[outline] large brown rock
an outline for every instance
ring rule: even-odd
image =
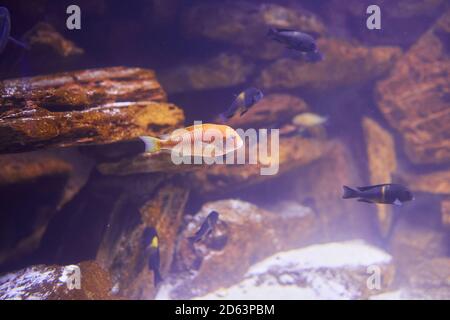
[[[139,208],[140,222],[129,223],[128,208],[125,202],[113,212],[108,222],[109,226],[104,235],[97,254],[97,261],[110,272],[115,287],[119,295],[132,299],[152,299],[157,289],[153,280],[153,272],[148,267],[148,261],[142,243],[143,230],[147,227],[153,227],[158,231],[160,254],[160,271],[163,278],[169,273],[175,251],[175,247],[178,231],[181,225],[185,205],[187,200],[188,192],[186,188],[182,188],[170,183],[166,183],[160,186],[143,206]],[[129,228],[123,228],[126,224]]]
[[[343,40],[325,38],[318,40],[317,44],[319,48],[324,54],[324,60],[313,64],[302,61],[298,59],[287,58],[278,60],[262,70],[257,82],[262,88],[304,88],[305,90],[322,91],[357,85],[377,79],[386,74],[390,70],[401,54],[401,50],[396,47],[375,47],[371,48],[352,44]]]
[[[247,1],[235,1],[224,3],[203,3],[192,6],[182,14],[182,24],[183,31],[188,39],[205,39],[225,43],[229,46],[232,45],[244,55],[252,59],[272,60],[278,58],[287,52],[284,46],[271,40],[266,36],[270,27],[298,29],[315,35],[324,35],[327,31],[326,26],[318,16],[293,2],[281,4],[269,3],[260,4]]]
[[[362,124],[365,136],[367,148],[367,154],[370,180],[370,184],[374,185],[392,182],[392,175],[397,169],[397,163],[395,145],[393,138],[390,133],[373,120],[365,117]],[[391,229],[393,221],[393,211],[392,207],[385,205],[377,204],[377,214],[380,230],[381,237],[387,237]]]
[[[395,267],[389,254],[377,248],[360,241],[347,241],[318,244],[302,248],[280,252],[250,267],[241,281],[228,288],[221,288],[204,296],[196,297],[200,299],[241,300],[261,299],[265,300],[274,298],[287,300],[316,299],[366,299],[373,295],[379,294],[392,288],[395,272]],[[379,270],[381,277],[375,281],[373,275]]]
[[[302,99],[293,95],[283,94],[270,94],[249,109],[245,115],[241,117],[237,115],[229,120],[226,124],[234,128],[240,128],[244,129],[251,128],[266,128],[270,127],[277,128],[286,122],[290,122],[293,117],[298,114],[309,110],[308,104]]]
[[[227,53],[223,53],[202,62],[186,65],[182,65],[162,73],[160,77],[161,82],[169,94],[191,91],[223,88],[235,86],[242,84],[248,80],[249,76],[253,73],[254,67],[253,63],[245,60],[238,55]]]
[[[181,224],[181,220],[189,191],[179,177],[162,174],[143,174],[119,177],[115,176],[102,176],[96,172],[87,184],[71,201],[67,203],[49,225],[40,249],[43,257],[52,263],[63,264],[81,260],[96,260],[111,276],[114,294],[127,298],[140,299],[152,299],[156,289],[153,280],[153,273],[148,267],[147,252],[143,246],[143,231],[148,227],[155,227],[160,237],[161,267],[161,275],[165,278],[171,264],[176,240],[176,234]]]
[[[192,221],[187,224],[179,236],[175,261],[175,269],[188,272],[175,278],[180,280],[171,291],[170,298],[181,299],[201,295],[224,286],[228,286],[240,280],[242,276],[252,264],[276,252],[304,245],[312,241],[317,231],[317,227],[315,218],[311,211],[305,210],[294,213],[285,213],[281,212],[277,214],[263,210],[249,203],[236,200],[224,200],[205,204],[199,213],[195,215]],[[186,238],[194,234],[211,210],[219,212],[219,221],[217,226],[210,237],[203,242],[193,244]],[[194,271],[191,275],[188,271]],[[165,292],[166,288],[160,289]]]
[[[275,178],[292,170],[310,163],[320,158],[329,149],[330,145],[328,141],[317,139],[307,139],[297,136],[280,138],[279,145],[279,159],[276,159],[274,155],[269,150],[267,159],[261,159],[259,156],[255,165],[248,162],[248,156],[246,156],[247,161],[246,164],[238,165],[215,164],[194,172],[194,179],[192,182],[195,191],[202,195],[210,194],[221,195],[234,191],[265,181]],[[268,168],[269,164],[274,168],[278,167],[278,171],[273,175],[261,175],[261,168]],[[252,146],[246,146],[247,155],[250,151],[257,149],[257,145]]]
[[[108,273],[99,266],[96,262],[91,261],[87,261],[74,265],[63,266],[51,265],[38,265],[0,276],[0,300],[110,300],[115,298],[111,294],[111,282]],[[70,277],[76,274],[75,268],[79,269],[80,281],[80,288],[70,287],[67,282]],[[74,280],[71,284],[75,284]]]
[[[397,63],[393,69],[389,78],[379,82],[376,89],[379,107],[391,126],[399,131],[403,138],[406,153],[411,161],[418,164],[443,163],[448,163],[450,159],[450,141],[448,137],[450,118],[450,104],[449,100],[450,84],[449,78],[450,62],[448,39],[450,32],[450,11],[447,11],[429,31],[425,33]]]
[[[224,3],[201,3],[191,7],[187,10],[182,19],[183,30],[188,36],[195,37],[202,37],[246,47],[262,44],[269,27],[274,27],[298,29],[311,33],[322,34],[326,32],[326,27],[317,16],[297,5],[260,4],[254,3],[247,1],[236,1]]]
[[[3,107],[0,117],[0,152],[22,152],[44,147],[76,146],[88,144],[101,144],[136,138],[140,135],[158,135],[166,133],[181,125],[184,119],[182,110],[171,104],[165,102],[166,97],[152,70],[116,67],[118,68],[97,69],[53,75],[2,81],[0,85],[0,103]]]
[[[427,173],[417,174],[409,172],[401,172],[397,174],[398,178],[403,182],[408,185],[411,190],[419,192],[436,194],[441,195],[446,195],[450,194],[450,170],[438,170]]]
[[[323,239],[330,241],[359,238],[373,240],[377,234],[377,220],[373,206],[358,202],[353,199],[342,199],[342,185],[355,186],[361,185],[362,178],[359,167],[348,147],[342,141],[335,139],[332,143],[328,151],[318,160],[300,168],[289,175],[293,178],[282,188],[287,191],[287,196],[302,202],[311,203],[319,218]]]

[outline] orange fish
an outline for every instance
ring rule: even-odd
[[[168,152],[177,152],[184,156],[215,157],[222,156],[243,147],[243,141],[236,131],[230,127],[225,125],[209,124],[197,124],[186,128],[178,129],[162,139],[148,136],[141,136],[140,138],[145,144],[145,152],[152,153],[163,151]]]

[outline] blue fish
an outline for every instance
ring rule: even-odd
[[[219,217],[219,215],[216,211],[212,211],[206,218],[202,224],[200,228],[195,234],[194,236],[190,237],[189,238],[190,241],[194,243],[200,241],[205,238],[210,234],[211,234],[214,229]]]
[[[10,36],[11,28],[11,22],[9,10],[5,7],[0,7],[0,54],[4,49],[9,41],[13,42],[13,43],[26,49],[30,48],[25,44],[17,40]]]
[[[268,30],[267,36],[276,41],[282,43],[286,45],[288,49],[299,51],[305,55],[305,59],[310,62],[317,62],[323,60],[323,54],[318,50],[315,39],[310,35],[299,31],[288,29],[272,28]]]
[[[251,87],[242,92],[238,95],[237,95],[235,99],[231,105],[228,110],[220,115],[222,122],[224,122],[228,119],[234,117],[238,112],[242,116],[255,104],[263,98],[264,96],[261,90]]]

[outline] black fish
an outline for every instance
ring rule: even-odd
[[[160,274],[160,257],[159,242],[159,238],[156,229],[152,227],[147,227],[143,233],[142,239],[145,250],[148,257],[148,265],[149,269],[153,271],[154,275],[154,283],[156,287],[163,280]]]
[[[318,50],[315,39],[310,35],[299,31],[288,29],[271,28],[267,34],[270,38],[286,45],[288,49],[295,50],[305,54],[305,59],[310,62],[315,62],[323,60],[323,55]]]
[[[27,45],[19,41],[18,41],[10,36],[11,28],[11,23],[9,10],[5,7],[0,7],[0,53],[3,51],[9,41],[10,41],[18,45],[27,49],[29,49]]]
[[[354,198],[358,198],[358,201],[362,202],[373,203],[387,204],[402,205],[404,202],[409,201],[414,199],[413,195],[407,188],[402,185],[398,184],[381,184],[377,185],[362,187],[358,187],[357,190],[352,189],[346,186],[343,186],[344,191],[343,198],[345,199]]]
[[[218,220],[219,215],[216,211],[212,211],[206,218],[204,222],[202,224],[200,228],[195,234],[194,236],[187,238],[192,242],[196,242],[200,241],[209,235],[213,231],[216,224]]]
[[[231,105],[228,110],[220,115],[222,121],[226,121],[226,119],[233,117],[236,113],[240,113],[240,116],[244,115],[249,109],[251,107],[263,98],[263,93],[258,89],[251,87],[240,93],[235,99]]]

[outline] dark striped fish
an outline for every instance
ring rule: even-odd
[[[404,202],[409,201],[414,199],[413,194],[405,186],[398,184],[381,184],[379,185],[368,186],[362,187],[357,187],[357,190],[344,186],[343,187],[344,190],[343,199],[356,198],[361,202],[387,204],[402,205]]]

